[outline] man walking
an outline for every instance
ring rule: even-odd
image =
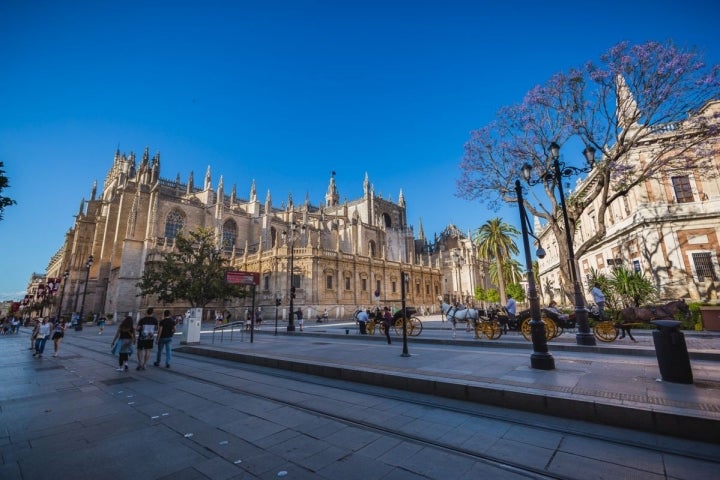
[[[138,365],[135,370],[145,370],[154,342],[155,337],[158,327],[158,320],[152,315],[154,310],[151,306],[147,311],[146,316],[139,320],[137,327],[138,336],[137,345],[137,351]]]
[[[163,318],[159,323],[159,327],[157,343],[158,348],[156,356],[156,360],[153,365],[157,367],[160,365],[161,356],[163,348],[165,349],[165,359],[166,357],[165,367],[170,369],[172,346],[172,339],[175,332],[175,322],[169,310],[165,310]]]

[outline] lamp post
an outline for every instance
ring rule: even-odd
[[[294,246],[296,241],[305,233],[306,229],[305,225],[303,225],[298,229],[297,224],[291,224],[290,228],[290,232],[284,231],[282,233],[283,240],[289,243],[290,253],[289,269],[290,273],[289,318],[287,331],[295,331],[294,318],[294,300],[295,296],[294,273]]]
[[[60,322],[62,310],[62,304],[64,296],[65,287],[69,276],[69,270],[66,270],[63,274],[62,278],[63,278],[62,288],[61,289],[61,295],[59,301],[58,309],[57,314],[57,321]]]
[[[530,323],[533,352],[531,355],[531,367],[536,369],[551,370],[555,368],[554,359],[548,350],[547,341],[544,323],[541,318],[540,305],[535,282],[529,243],[529,220],[526,213],[522,194],[522,186],[519,180],[516,180],[515,186],[521,223],[521,230],[525,254],[525,258],[528,281],[528,298],[530,305],[531,319]],[[536,253],[539,258],[544,258],[545,253],[541,246]]]
[[[560,148],[557,143],[552,142],[549,147],[550,155],[553,165],[552,171],[545,172],[537,182],[544,181],[548,182],[554,180],[557,185],[563,218],[566,241],[568,252],[568,264],[573,284],[575,316],[578,327],[578,331],[576,335],[576,344],[581,345],[592,346],[597,344],[595,338],[590,331],[586,306],[578,276],[574,248],[573,236],[570,227],[562,182],[563,177],[567,177],[591,171],[595,163],[595,149],[588,145],[583,152],[588,164],[586,168],[569,167],[559,162],[559,154]],[[523,166],[523,175],[530,185],[531,166],[527,164]]]
[[[462,285],[462,267],[464,264],[464,259],[458,251],[454,251],[452,255],[454,263],[457,269],[458,275],[459,302],[464,304]]]
[[[78,322],[75,328],[76,331],[82,331],[83,327],[82,322],[83,324],[83,318],[84,308],[86,297],[87,286],[89,278],[90,269],[93,263],[93,255],[90,255],[86,263],[86,275],[80,312]]]

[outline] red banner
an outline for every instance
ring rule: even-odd
[[[226,282],[230,284],[249,285],[259,285],[259,273],[255,272],[233,271],[226,271]]]

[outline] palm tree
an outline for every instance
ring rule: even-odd
[[[518,261],[514,259],[508,259],[502,265],[502,275],[505,286],[515,283],[520,283],[523,277],[524,272],[522,267]],[[490,280],[496,284],[498,284],[498,267],[496,263],[492,263],[489,268],[489,272]]]
[[[518,254],[518,249],[514,240],[520,232],[511,225],[505,223],[497,217],[489,220],[476,231],[472,239],[478,250],[478,254],[489,261],[494,260],[496,272],[504,272],[503,264],[510,259],[512,255]],[[505,282],[504,275],[497,275],[500,300],[504,305],[506,303]]]

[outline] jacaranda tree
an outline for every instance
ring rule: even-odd
[[[696,50],[678,48],[670,42],[633,45],[623,42],[613,47],[597,61],[553,75],[544,85],[537,86],[527,93],[521,103],[500,109],[493,122],[471,133],[460,167],[462,172],[457,182],[458,196],[472,200],[479,200],[494,209],[504,203],[517,203],[514,185],[523,164],[529,163],[538,175],[552,170],[548,147],[553,141],[561,146],[570,140],[595,148],[597,160],[590,174],[594,179],[581,195],[569,194],[566,202],[571,231],[575,231],[581,215],[590,204],[595,206],[596,231],[574,247],[578,258],[606,234],[605,211],[635,186],[659,175],[701,167],[700,163],[710,158],[719,133],[720,118],[704,108],[711,100],[720,99],[720,65],[706,66]],[[554,234],[562,260],[560,265],[567,296],[572,299],[572,284],[560,204],[556,195],[558,178],[548,177],[535,205],[526,200],[526,208],[531,214],[544,220]],[[673,137],[673,142],[657,142],[658,135],[682,127],[686,135]],[[579,152],[570,159],[582,158]]]

